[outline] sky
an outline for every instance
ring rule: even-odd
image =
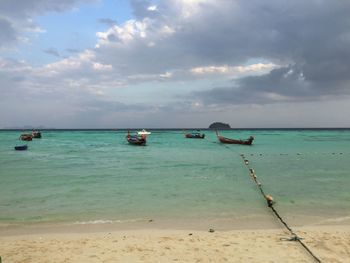
[[[56,128],[206,128],[214,121],[228,123],[234,128],[350,127],[350,20],[350,1],[340,0],[295,0],[291,1],[283,0],[153,0],[0,0],[0,128],[10,128],[26,126]]]

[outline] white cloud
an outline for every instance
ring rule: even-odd
[[[24,72],[25,71],[30,71],[34,68],[33,67],[29,65],[24,61],[20,61],[4,59],[0,57],[0,71],[3,72],[12,73],[16,73],[20,74]]]
[[[258,64],[254,64],[243,66],[234,66],[234,67],[226,65],[220,66],[211,66],[197,67],[190,69],[190,73],[197,75],[203,75],[222,74],[238,77],[240,77],[247,74],[251,74],[255,75],[267,73],[268,72],[275,68],[279,67],[278,65],[271,63],[256,63]]]
[[[156,74],[137,74],[128,76],[128,79],[133,81],[136,80],[140,82],[143,81],[150,81],[150,82],[163,80],[172,78],[173,77],[173,73],[171,72],[164,72],[166,73]]]
[[[37,69],[38,75],[47,76],[51,76],[65,73],[66,72],[72,73],[74,71],[81,69],[82,65],[83,65],[81,60],[75,59],[69,58],[71,59],[64,59],[60,61],[54,63],[48,64],[42,67]]]
[[[256,63],[258,64],[254,64],[246,66],[238,66],[233,68],[238,71],[240,73],[259,73],[259,74],[268,72],[280,66],[272,63],[266,63],[268,64],[260,63]]]
[[[149,11],[156,11],[157,9],[157,5],[153,5],[151,6],[150,6],[146,9]]]
[[[200,67],[192,68],[190,71],[195,74],[209,74],[214,73],[225,74],[229,72],[230,70],[230,68],[226,65],[224,66],[210,66]]]
[[[92,63],[92,66],[94,70],[101,71],[111,71],[113,67],[111,66],[113,65],[105,65],[97,62],[93,62],[95,63]]]
[[[173,75],[173,73],[169,72],[167,72],[163,74],[158,75],[162,78],[171,78]]]
[[[172,2],[174,2],[174,6],[178,7],[180,12],[180,16],[184,18],[185,19],[189,18],[200,12],[203,4],[213,4],[216,2],[213,0],[176,0]]]
[[[149,23],[149,19],[144,19],[143,21],[129,20],[120,27],[116,25],[112,27],[105,32],[97,32],[96,35],[99,39],[97,47],[101,47],[101,45],[108,44],[112,44],[116,42],[119,43],[127,44],[132,41],[139,38],[147,38],[147,28]]]
[[[170,35],[175,33],[176,32],[175,29],[167,25],[164,25],[159,31],[161,34],[166,35]]]

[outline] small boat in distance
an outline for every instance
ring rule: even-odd
[[[205,138],[205,134],[204,133],[200,133],[199,131],[191,133],[187,133],[183,134],[185,135],[185,138],[192,138],[199,139],[203,139]]]
[[[217,129],[216,132],[217,137],[221,143],[228,144],[236,144],[247,145],[251,145],[254,139],[254,138],[255,137],[251,136],[246,140],[240,140],[227,138],[219,135]]]
[[[41,133],[41,132],[37,130],[33,130],[32,133],[32,137],[35,138],[42,138]]]
[[[28,146],[26,145],[18,145],[20,146],[15,146],[14,148],[15,150],[20,151],[27,150]]]
[[[33,134],[21,134],[19,139],[25,141],[32,141],[33,136],[31,135]]]
[[[144,129],[141,130],[143,131],[138,131],[137,134],[140,135],[149,135],[152,133],[148,131],[147,131]]]
[[[127,140],[130,144],[135,145],[143,146],[146,145],[146,135],[140,135],[142,136],[135,135],[131,135],[129,131],[128,132],[128,133],[126,137]]]

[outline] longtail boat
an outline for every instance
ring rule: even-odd
[[[25,141],[32,141],[33,136],[31,135],[33,134],[21,134],[20,138],[18,139]]]
[[[126,137],[127,140],[130,144],[135,145],[143,146],[146,145],[146,136],[144,135],[139,136],[137,135],[131,135],[129,131],[128,132],[128,133]]]
[[[35,138],[41,138],[42,137],[41,132],[37,130],[33,130],[32,133],[32,137]]]
[[[199,132],[187,133],[184,134],[185,138],[192,138],[199,139],[203,139],[205,138],[205,134],[203,133],[201,133],[198,131]]]
[[[251,145],[254,139],[254,138],[255,137],[251,136],[246,140],[240,140],[227,138],[219,135],[217,130],[216,133],[217,137],[221,143],[228,144],[236,144],[247,145]]]

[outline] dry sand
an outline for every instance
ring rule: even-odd
[[[109,232],[105,231],[93,233],[41,233],[20,235],[16,234],[0,234],[0,252],[2,263],[15,262],[94,262],[236,262],[316,262],[302,247],[298,242],[280,240],[291,236],[282,229],[264,230],[250,230],[216,231],[212,233],[205,231],[173,230],[130,230]],[[350,225],[337,226],[300,227],[295,229],[298,235],[304,238],[304,242],[322,262],[337,262],[341,263],[350,262]]]

